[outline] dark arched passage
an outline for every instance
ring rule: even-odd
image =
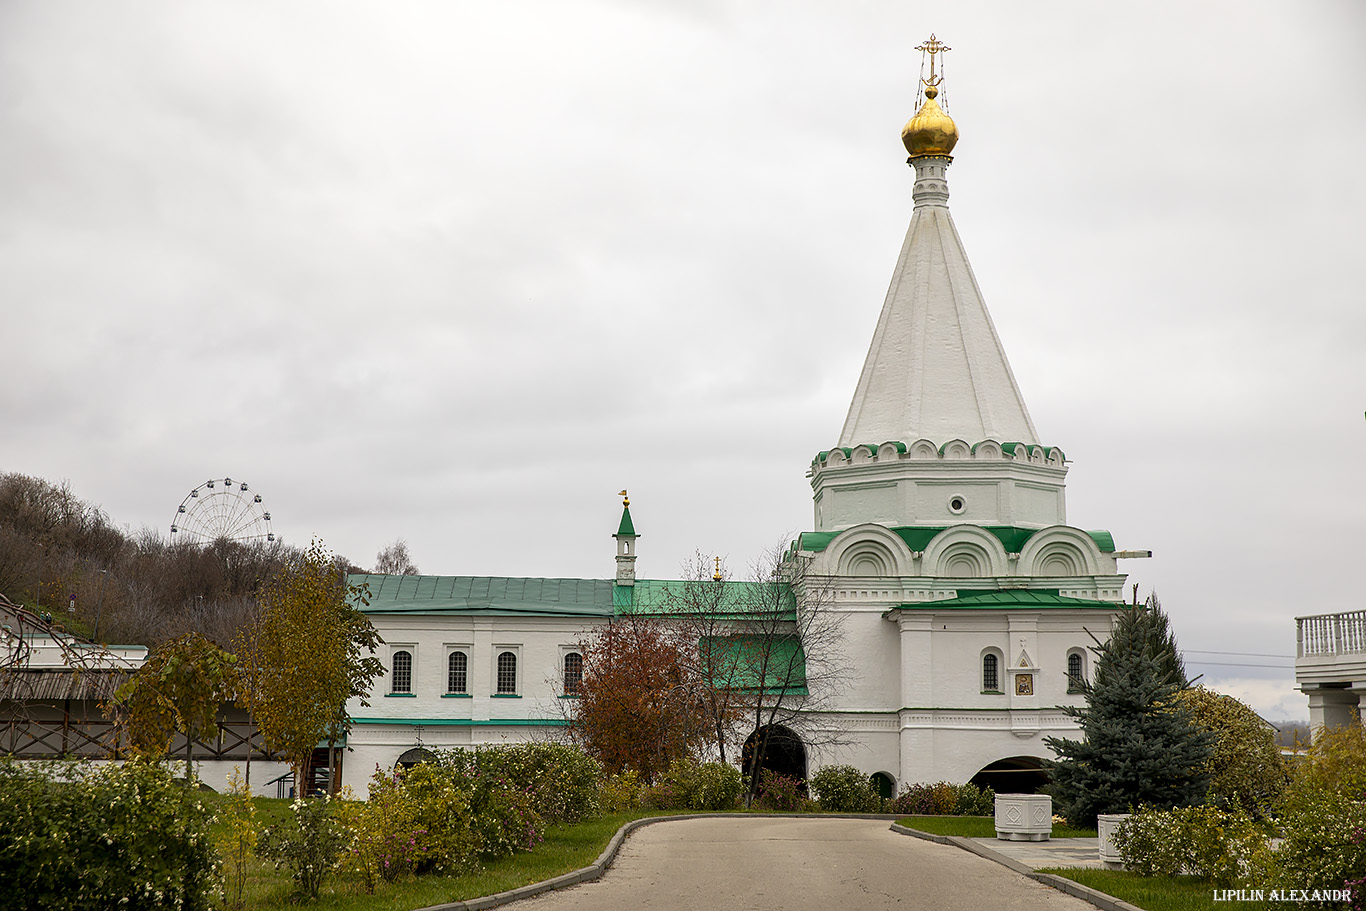
[[[743,748],[743,770],[747,778],[752,774],[756,755],[762,753],[761,768],[776,773],[805,781],[807,774],[807,760],[805,747],[800,738],[792,730],[780,725],[768,725],[756,730],[746,741]]]
[[[970,781],[980,787],[990,787],[997,793],[1037,793],[1045,786],[1051,783],[1051,775],[1044,766],[1043,760],[1036,757],[1026,756],[1016,756],[995,761],[982,768]]]

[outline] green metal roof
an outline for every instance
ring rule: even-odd
[[[1119,610],[1122,606],[1117,602],[1103,601],[1062,596],[1057,589],[1027,589],[972,591],[960,590],[957,598],[904,604],[898,609],[907,610],[992,610],[1015,609],[1108,609]]]
[[[1116,549],[1113,537],[1109,531],[1105,530],[1088,530],[1086,533],[1095,541],[1101,551],[1105,553],[1113,553]]]
[[[804,649],[796,636],[773,637],[742,635],[704,637],[698,647],[707,651],[707,663],[714,671],[714,684],[726,688],[752,692],[807,694],[807,686]]]
[[[617,535],[625,535],[636,536],[629,510],[629,506],[624,506],[623,512]]]
[[[614,592],[614,606],[618,614],[681,615],[702,610],[717,611],[719,615],[740,617],[771,609],[779,603],[785,611],[795,612],[795,600],[790,587],[784,583],[771,584],[750,581],[674,580],[646,580],[636,580],[634,586],[617,586]]]
[[[523,615],[576,617],[583,616],[611,616],[613,609],[613,580],[500,577],[442,576],[411,576],[372,574],[352,574],[348,580],[352,585],[368,584],[370,603],[364,610],[370,614],[446,614],[512,616]]]

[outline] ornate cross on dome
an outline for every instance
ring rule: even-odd
[[[923,44],[916,47],[923,54],[928,54],[930,59],[930,75],[927,80],[922,76],[922,82],[928,87],[937,87],[943,78],[942,67],[939,74],[935,74],[936,55],[951,51],[950,47],[944,44],[932,33],[929,39]],[[923,73],[923,55],[922,57],[922,75]]]

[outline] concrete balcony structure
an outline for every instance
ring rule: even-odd
[[[1358,719],[1366,722],[1366,610],[1297,617],[1297,642],[1296,679],[1299,689],[1309,697],[1311,728],[1346,725]]]

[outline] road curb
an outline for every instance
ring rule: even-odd
[[[1106,911],[1143,911],[1134,905],[1064,877],[1046,873],[1030,872],[1029,876],[1044,884],[1082,899]]]
[[[777,818],[893,820],[900,817],[894,814],[726,813],[699,813],[641,818],[625,823],[615,833],[604,850],[593,864],[554,878],[493,895],[425,907],[416,911],[482,911],[551,891],[598,879],[611,867],[627,837],[637,829],[656,823],[694,819],[723,818]],[[904,833],[924,835],[903,829]]]
[[[941,844],[953,845],[999,864],[1057,890],[1081,899],[1105,911],[1144,911],[1136,906],[1107,894],[1061,876],[1037,872],[1033,868],[970,839],[959,836],[945,836],[923,832],[894,823],[890,828],[894,832]]]

